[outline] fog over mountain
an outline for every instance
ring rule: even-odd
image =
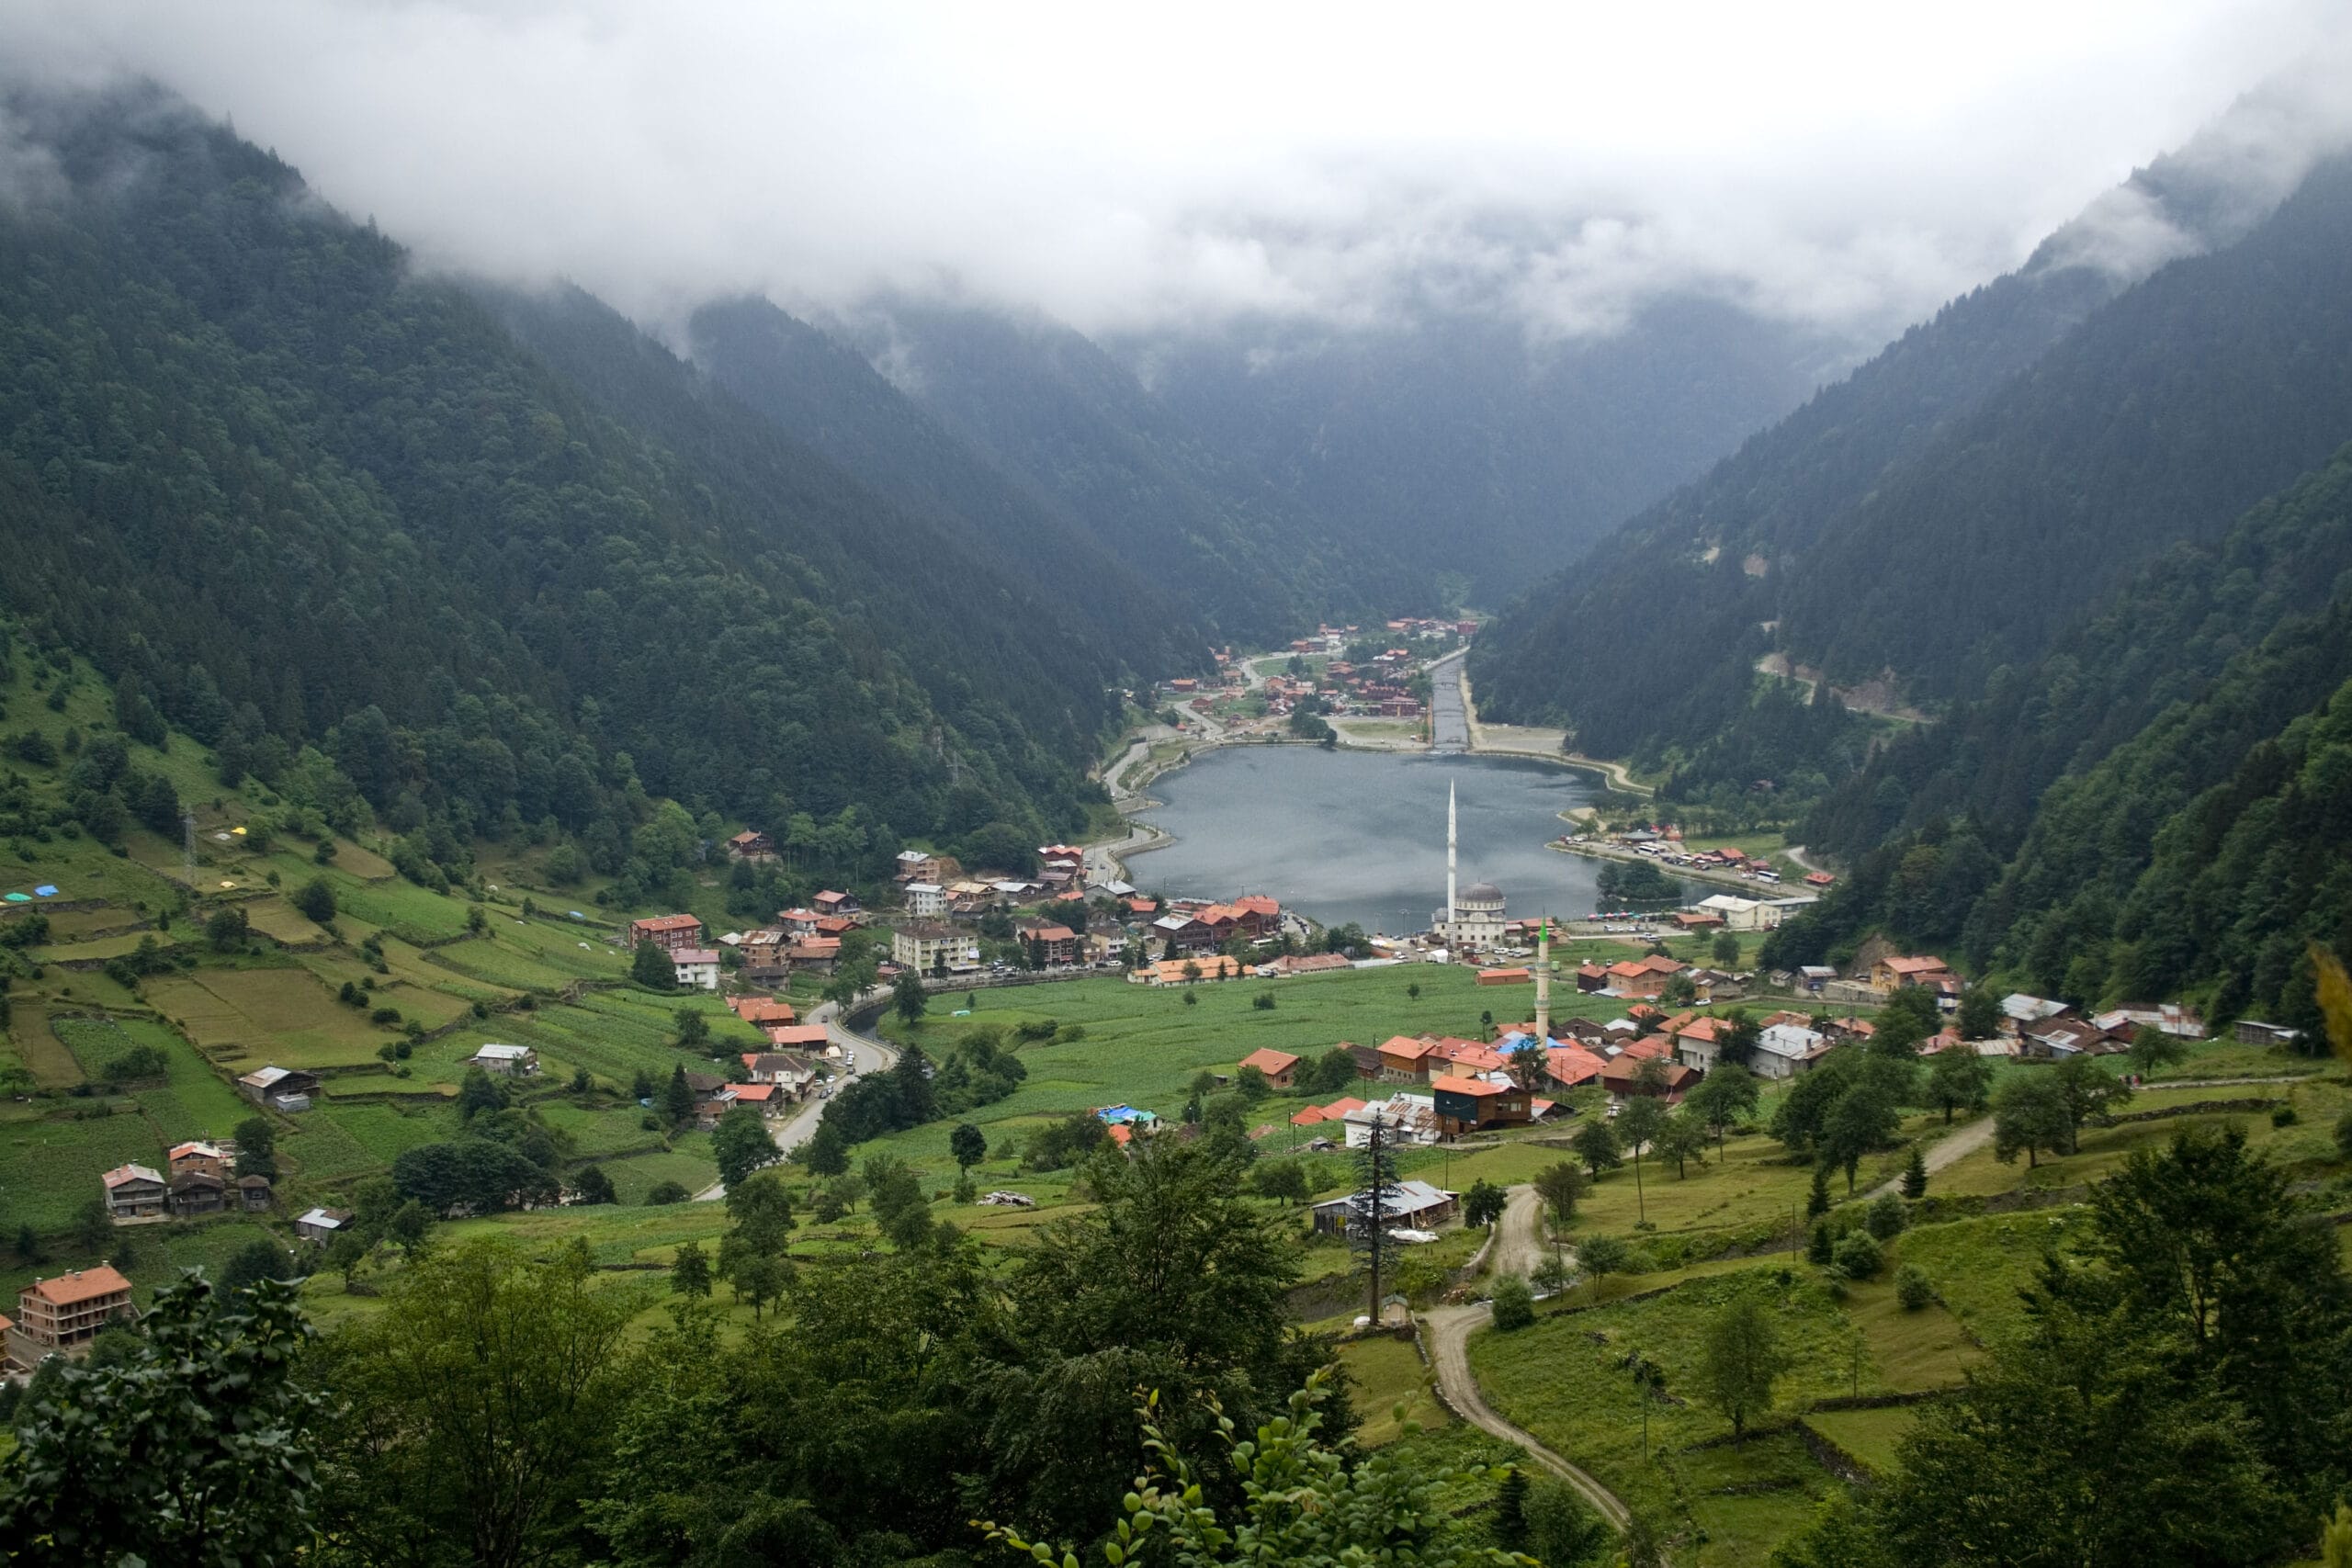
[[[1949,298],[2016,265],[2049,231],[2254,85],[2312,58],[2341,7],[2320,0],[1920,8],[1710,6],[1646,15],[1486,9],[1443,18],[1404,6],[1190,7],[1182,23],[1080,6],[778,7],[733,0],[655,9],[606,0],[152,3],[15,0],[0,9],[0,52],[56,80],[148,73],[299,164],[316,186],[409,239],[424,260],[516,280],[568,276],[648,323],[672,326],[709,299],[763,293],[795,311],[851,309],[881,291],[1043,313],[1091,334],[1154,334],[1245,320],[1368,326],[1406,315],[1496,314],[1539,338],[1619,332],[1660,295],[1696,293],[1871,346]],[[2135,266],[2165,248],[2120,210],[2101,253]]]

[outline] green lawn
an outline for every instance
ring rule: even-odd
[[[1351,1394],[1363,1419],[1358,1436],[1366,1446],[1380,1446],[1402,1437],[1409,1422],[1430,1429],[1449,1424],[1453,1418],[1433,1394],[1434,1378],[1413,1341],[1382,1336],[1351,1340],[1340,1346],[1338,1359],[1351,1380]]]
[[[1883,1474],[1895,1466],[1899,1443],[1917,1422],[1919,1406],[1899,1405],[1880,1408],[1813,1413],[1804,1417],[1804,1424],[1874,1472]]]

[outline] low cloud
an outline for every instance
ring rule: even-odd
[[[299,164],[333,202],[409,242],[423,260],[524,282],[569,276],[649,323],[674,323],[701,300],[751,290],[806,310],[848,312],[879,295],[940,297],[1042,312],[1094,333],[1166,333],[1246,318],[1367,325],[1429,310],[1503,312],[1540,337],[1611,333],[1662,292],[1694,291],[1859,338],[1883,333],[2024,258],[2042,237],[2260,82],[2286,83],[2206,154],[2267,205],[2286,169],[2346,136],[2352,72],[2311,68],[2335,49],[2335,0],[1991,0],[1972,7],[1699,6],[1600,18],[1583,6],[1445,14],[1422,6],[777,6],[732,0],[648,6],[614,0],[0,0],[0,52],[58,82],[150,73]],[[2143,193],[2109,196],[2068,240],[2091,265],[2140,270],[2199,241]]]

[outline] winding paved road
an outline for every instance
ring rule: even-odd
[[[1531,1457],[1566,1482],[1621,1531],[1630,1528],[1631,1514],[1622,1501],[1593,1477],[1541,1444],[1532,1435],[1498,1416],[1486,1403],[1469,1366],[1465,1347],[1471,1332],[1491,1321],[1491,1306],[1484,1303],[1469,1305],[1435,1307],[1419,1315],[1425,1348],[1445,1404],[1463,1418],[1492,1435],[1521,1446]],[[1509,1201],[1489,1255],[1492,1273],[1527,1273],[1543,1258],[1541,1201],[1531,1185],[1510,1189]]]
[[[841,1048],[843,1065],[855,1074],[886,1070],[897,1063],[899,1053],[878,1038],[855,1033],[840,1021],[840,1008],[827,1001],[811,1010],[808,1021],[826,1027],[831,1042]],[[815,1134],[824,1103],[820,1098],[805,1101],[791,1116],[771,1125],[771,1136],[781,1156],[786,1156]],[[695,1201],[713,1201],[725,1198],[725,1186],[721,1181],[695,1195]],[[870,1002],[886,992],[877,987],[859,998],[860,1004]]]

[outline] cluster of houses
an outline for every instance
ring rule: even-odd
[[[258,1174],[238,1177],[234,1171],[237,1151],[234,1142],[198,1140],[181,1143],[168,1150],[162,1169],[132,1161],[101,1174],[102,1193],[108,1218],[119,1226],[230,1211],[266,1212],[276,1201],[271,1179]]]
[[[1735,874],[1768,884],[1780,884],[1782,876],[1769,856],[1751,854],[1734,845],[1692,851],[1686,848],[1680,828],[1664,823],[1633,827],[1609,834],[1604,843],[1687,871],[1702,874]],[[1805,874],[1804,883],[1817,891],[1833,886],[1836,878],[1826,871]]]
[[[0,1374],[27,1375],[52,1354],[78,1360],[87,1355],[91,1342],[108,1324],[137,1317],[130,1280],[107,1263],[36,1280],[18,1291],[17,1314],[0,1314]]]

